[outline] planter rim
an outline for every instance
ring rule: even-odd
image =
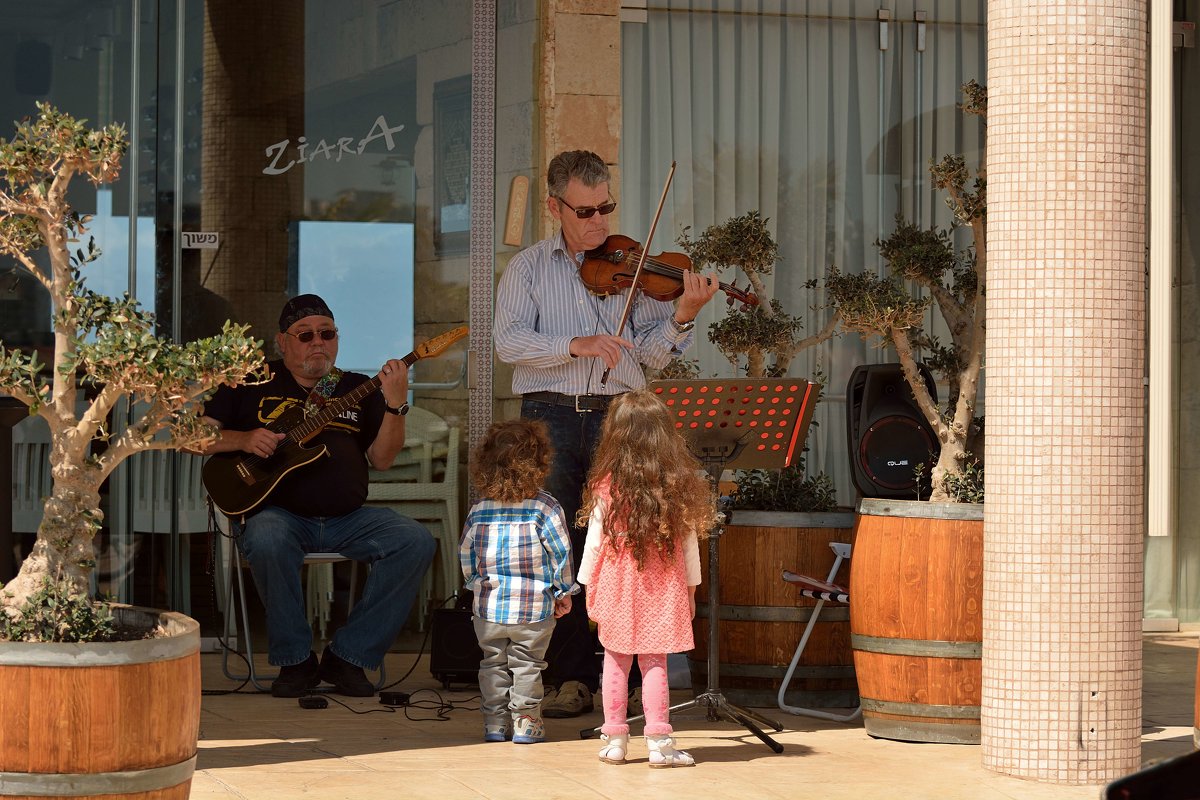
[[[725,525],[749,527],[842,528],[848,529],[854,526],[856,515],[851,511],[811,512],[785,512],[738,509],[730,512],[730,520]]]
[[[984,517],[984,504],[939,502],[869,498],[862,498],[857,511],[860,515],[894,517],[956,519],[982,521]]]
[[[119,622],[145,625],[149,627],[160,625],[168,632],[165,636],[133,641],[71,643],[0,642],[0,666],[87,667],[142,663],[181,658],[200,651],[200,631],[198,622],[180,613],[136,606],[113,604],[113,613]]]

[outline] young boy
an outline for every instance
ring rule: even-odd
[[[474,627],[483,655],[479,675],[484,721],[484,742],[503,742],[511,735],[513,743],[528,744],[545,741],[542,713],[544,657],[557,619],[571,610],[571,595],[579,590],[574,582],[569,527],[558,501],[540,489],[550,469],[552,451],[545,425],[538,421],[514,420],[494,423],[473,455],[471,481],[482,499],[468,513],[459,552],[466,587],[474,593]]]

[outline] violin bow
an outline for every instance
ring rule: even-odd
[[[628,320],[637,291],[637,283],[650,250],[650,245],[663,209],[669,188],[671,184],[677,163],[673,160],[670,167],[655,214],[644,242],[632,281],[631,289],[627,297],[620,321],[615,335],[620,337]],[[606,367],[600,379],[601,386],[605,386],[611,369]]]

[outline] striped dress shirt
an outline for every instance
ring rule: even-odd
[[[524,624],[541,621],[553,615],[554,600],[578,591],[573,575],[570,539],[563,510],[551,495],[541,490],[535,497],[514,503],[503,503],[486,499],[474,504],[466,519],[459,555],[466,586],[474,593],[474,614],[496,624]]]
[[[659,370],[691,344],[693,332],[679,332],[671,322],[674,312],[673,303],[654,300],[638,293],[622,336],[636,345],[633,351],[625,351],[603,387],[599,384],[606,365],[596,357],[573,358],[568,350],[571,338],[617,333],[629,289],[605,298],[591,294],[578,274],[583,254],[569,254],[561,230],[555,236],[532,245],[512,258],[498,284],[493,334],[499,359],[514,366],[513,390],[516,395],[548,390],[570,395],[591,394],[617,394],[646,386],[642,364]]]

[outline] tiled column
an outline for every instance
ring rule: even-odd
[[[1101,783],[1136,770],[1140,761],[1143,486],[1143,392],[1147,48],[1145,0],[991,0],[988,4],[988,329],[987,333],[988,411],[982,722],[983,764],[994,771],[1058,783]]]

